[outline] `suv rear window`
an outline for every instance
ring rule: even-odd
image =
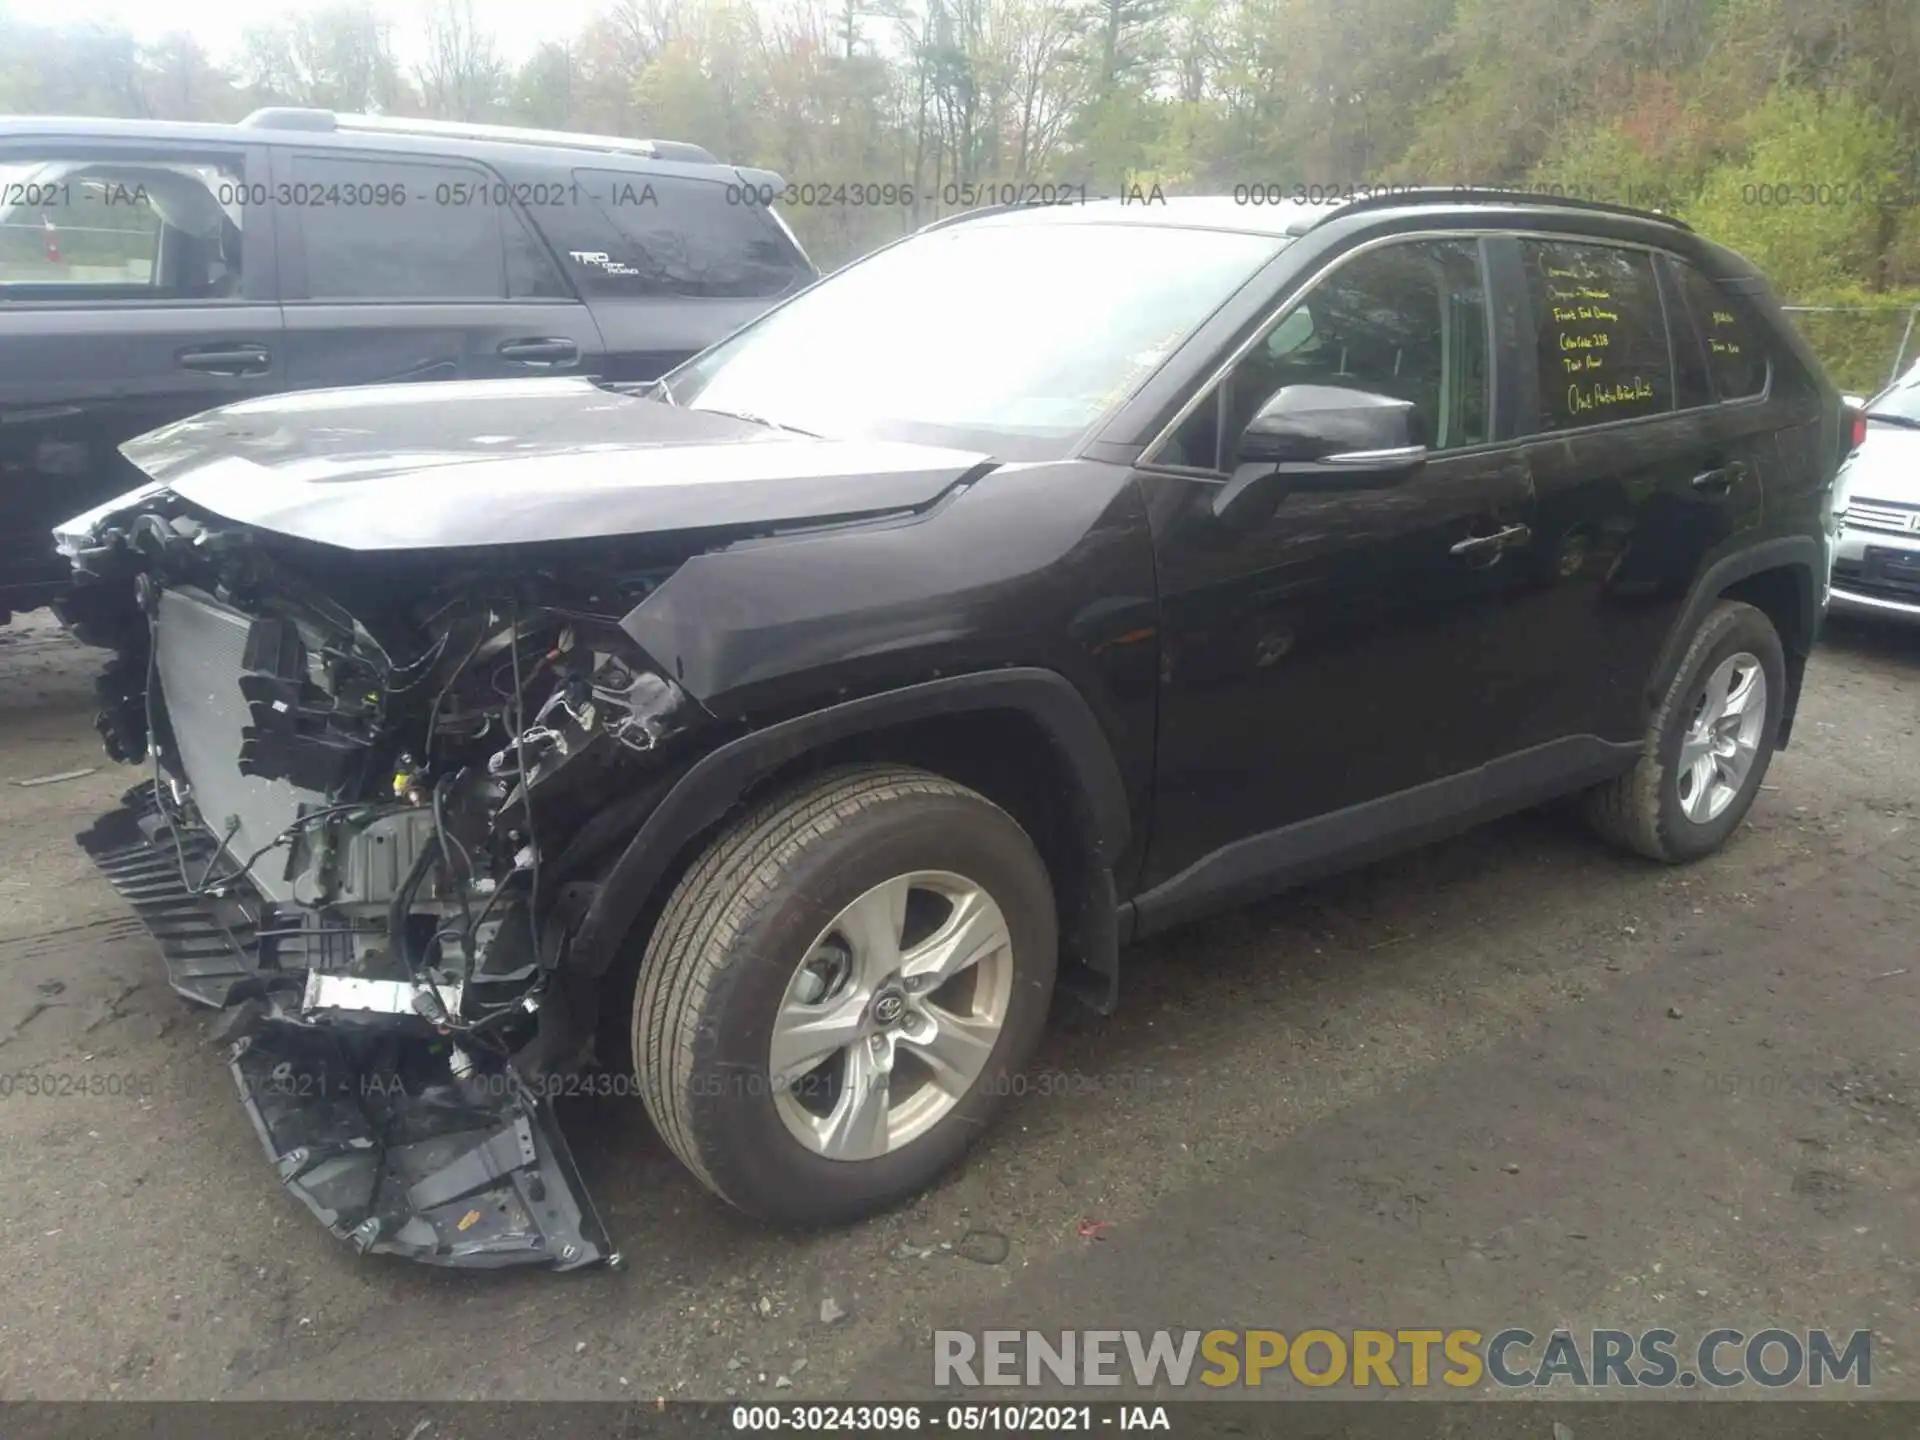
[[[1522,239],[1521,244],[1535,316],[1541,404],[1540,428],[1547,431],[1575,429],[1672,411],[1673,400],[1669,343],[1651,256],[1646,252],[1611,246]]]
[[[537,219],[560,244],[574,275],[592,294],[614,296],[674,296],[698,298],[768,298],[812,279],[802,258],[767,211],[742,198],[740,189],[722,182],[642,173],[578,170],[578,202],[563,209],[542,209]]]
[[[1766,387],[1769,366],[1765,347],[1745,315],[1743,302],[1729,295],[1697,268],[1677,259],[1672,262],[1688,310],[1704,350],[1707,370],[1720,400],[1747,398],[1760,394]]]

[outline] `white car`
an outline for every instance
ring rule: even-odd
[[[1920,623],[1920,363],[1866,404],[1865,436],[1843,466],[1835,483],[1842,521],[1833,560],[1829,611]]]

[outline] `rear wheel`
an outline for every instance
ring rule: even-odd
[[[708,1187],[745,1211],[780,1223],[833,1224],[857,1219],[914,1195],[955,1162],[997,1108],[1041,1032],[1053,987],[1057,941],[1051,886],[1042,860],[1022,828],[984,797],[938,776],[895,765],[835,771],[762,805],[723,832],[674,889],[642,962],[634,1013],[634,1049],[648,1111],[670,1147]]]
[[[1744,603],[1722,601],[1710,611],[1694,637],[1648,730],[1643,754],[1633,770],[1593,790],[1586,798],[1587,817],[1602,836],[1641,855],[1672,863],[1693,860],[1719,849],[1745,816],[1761,786],[1775,748],[1786,691],[1784,653],[1778,634],[1764,612]]]

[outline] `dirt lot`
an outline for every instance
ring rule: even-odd
[[[1122,1013],[1112,1020],[1057,1015],[1022,1100],[958,1175],[910,1209],[851,1232],[795,1239],[746,1224],[696,1188],[653,1137],[636,1100],[563,1111],[591,1186],[630,1262],[622,1273],[455,1275],[351,1256],[279,1189],[194,1011],[166,990],[156,954],[69,838],[136,777],[101,758],[89,722],[89,658],[35,616],[0,637],[0,1072],[14,1081],[0,1101],[0,1397],[402,1398],[907,1395],[928,1390],[933,1326],[1528,1326],[1873,1328],[1875,1393],[1920,1398],[1920,1325],[1920,954],[1920,637],[1838,629],[1814,661],[1795,747],[1777,761],[1750,823],[1722,857],[1675,872],[1612,856],[1559,817],[1533,814],[1173,936],[1129,955]],[[92,766],[93,774],[27,788],[15,782]],[[59,1094],[23,1094],[25,1075],[63,1082]]]

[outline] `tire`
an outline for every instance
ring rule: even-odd
[[[1590,791],[1585,798],[1586,815],[1593,828],[1611,843],[1651,859],[1676,864],[1698,859],[1719,850],[1745,817],[1764,780],[1775,747],[1786,693],[1785,654],[1778,634],[1764,612],[1741,602],[1719,601],[1697,630],[1649,727],[1641,757],[1631,771]],[[1748,660],[1756,661],[1766,692],[1751,707],[1760,714],[1757,739],[1747,766],[1721,808],[1707,807],[1711,813],[1689,815],[1688,798],[1698,794],[1698,778],[1691,783],[1681,757],[1711,682],[1728,662],[1735,662],[1735,685]]]
[[[704,1185],[744,1212],[781,1225],[820,1226],[852,1223],[916,1195],[958,1161],[1014,1087],[1012,1078],[1036,1045],[1049,1008],[1057,962],[1056,916],[1049,875],[1032,841],[1011,817],[979,794],[931,773],[891,764],[832,771],[763,803],[726,828],[672,890],[642,957],[633,1013],[633,1052],[647,1111],[666,1143]],[[1009,942],[960,973],[972,1006],[998,1013],[997,1033],[976,1080],[966,1085],[957,1070],[923,1102],[924,1131],[873,1154],[871,1144],[850,1146],[852,1157],[825,1153],[832,1115],[873,1114],[838,1107],[849,1094],[880,1092],[849,1088],[854,1065],[878,1064],[872,1036],[842,1051],[791,1091],[773,1080],[773,1049],[777,1016],[791,1016],[813,988],[842,987],[819,1002],[839,1017],[855,1004],[868,949],[846,940],[848,914],[871,915],[871,897],[897,894],[907,878],[945,885],[957,880],[975,888],[935,923],[942,892],[915,888],[905,901],[906,931],[934,922],[936,941],[972,914],[987,935],[1004,933]],[[894,1091],[936,1074],[909,1036],[956,992],[941,985],[912,998],[917,1006],[890,1031]],[[872,988],[860,1024],[878,1027],[883,986]],[[908,961],[929,952],[907,945]]]

